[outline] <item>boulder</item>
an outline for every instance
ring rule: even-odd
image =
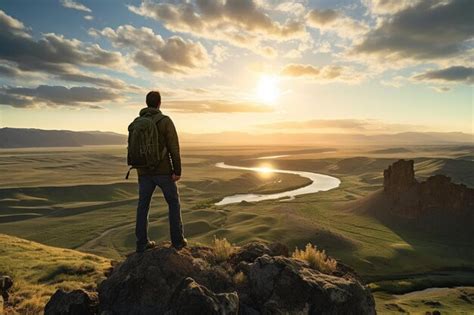
[[[9,297],[9,291],[13,285],[13,281],[11,277],[7,276],[1,276],[0,279],[0,294],[5,302],[7,302]]]
[[[265,254],[272,256],[288,256],[289,252],[288,248],[286,245],[279,243],[269,243],[261,242],[255,241],[257,242],[252,242],[242,246],[243,247],[238,248],[236,252],[231,256],[231,261],[235,264],[242,262],[253,262],[257,258]]]
[[[163,314],[167,309],[172,295],[183,279],[187,277],[194,277],[208,268],[209,263],[198,255],[194,256],[190,249],[186,248],[181,251],[177,251],[171,247],[159,246],[140,254],[133,254],[115,268],[107,279],[101,283],[98,289],[101,309],[110,311],[119,314],[137,313],[144,314]],[[204,253],[208,249],[202,249]]]
[[[250,292],[252,300],[256,301],[255,308],[260,312],[266,314],[280,313],[321,314],[375,314],[375,303],[369,289],[351,277],[344,278],[322,273],[311,268],[307,263],[302,261],[280,256],[271,257],[267,255],[263,255],[255,260],[250,266],[248,277],[250,284]]]
[[[53,295],[45,306],[44,315],[91,315],[97,313],[97,295],[91,294],[86,292],[82,290],[76,290],[69,292],[59,289]]]
[[[289,252],[284,245],[253,242],[236,249],[235,253],[224,262],[217,262],[212,248],[204,247],[190,247],[177,251],[168,245],[160,245],[141,254],[132,254],[123,262],[115,267],[107,279],[99,285],[100,311],[104,314],[275,314],[291,313],[312,314],[373,314],[375,311],[373,298],[369,290],[344,268],[339,268],[331,275],[321,273],[302,261],[287,257]],[[239,273],[240,280],[235,284],[235,276]]]

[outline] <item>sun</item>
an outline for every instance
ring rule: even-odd
[[[262,75],[259,80],[257,87],[257,94],[260,100],[261,100],[266,103],[274,103],[278,98],[280,93],[279,92],[277,79],[275,76],[267,75]]]

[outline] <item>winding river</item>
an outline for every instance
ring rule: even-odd
[[[225,197],[214,205],[226,205],[236,203],[243,201],[252,202],[256,202],[266,200],[271,200],[283,198],[287,198],[286,200],[294,199],[295,196],[323,191],[327,191],[339,187],[340,183],[341,183],[339,179],[332,176],[309,172],[288,170],[272,169],[263,169],[260,167],[247,167],[228,165],[223,162],[214,164],[216,167],[228,169],[243,170],[258,172],[278,173],[293,174],[310,179],[312,181],[309,185],[299,188],[282,192],[269,194],[237,194]]]

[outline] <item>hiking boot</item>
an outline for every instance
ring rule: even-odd
[[[141,253],[145,251],[146,250],[154,248],[157,245],[155,241],[148,241],[145,245],[141,246],[137,246],[136,251],[137,253]]]
[[[185,238],[183,238],[182,242],[180,242],[179,244],[175,244],[171,245],[177,250],[180,250],[188,245],[187,239]]]

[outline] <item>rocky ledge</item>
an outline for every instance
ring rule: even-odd
[[[164,243],[153,249],[141,254],[132,254],[124,261],[116,266],[99,286],[97,295],[79,291],[55,293],[46,306],[45,314],[220,314],[375,314],[374,300],[369,290],[349,267],[338,262],[336,269],[329,274],[313,269],[307,262],[289,257],[287,247],[281,244],[270,244],[259,242],[253,242],[237,248],[227,258],[212,248],[201,246],[190,247],[177,251]]]

